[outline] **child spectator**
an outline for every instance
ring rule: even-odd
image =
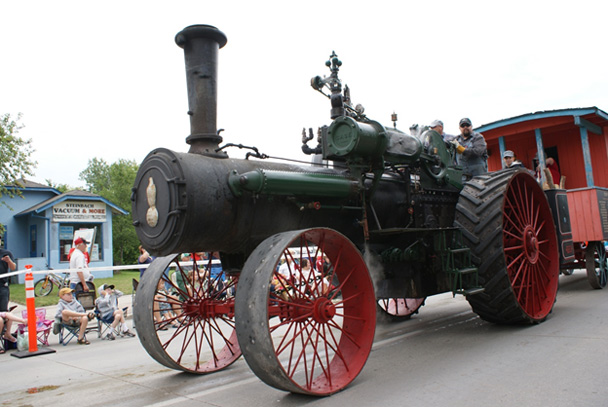
[[[99,296],[95,302],[100,315],[99,317],[105,322],[111,324],[112,330],[106,335],[106,339],[110,340],[114,340],[115,338],[114,332],[120,335],[130,337],[136,336],[130,332],[126,323],[123,310],[118,307],[118,298],[124,294],[119,290],[116,290],[114,285],[103,284],[99,289]],[[122,334],[116,331],[117,324],[122,324]]]
[[[74,290],[70,288],[62,288],[59,292],[60,299],[58,303],[55,319],[60,319],[64,324],[79,328],[78,335],[78,344],[85,345],[89,345],[90,343],[84,336],[88,322],[94,318],[95,314],[92,312],[86,313],[84,307],[74,298],[73,293]],[[56,322],[53,332],[58,335],[60,326]]]

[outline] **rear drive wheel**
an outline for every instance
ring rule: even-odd
[[[559,257],[556,234],[551,212],[546,197],[534,178],[524,171],[503,170],[498,172],[477,177],[466,183],[457,204],[455,225],[462,228],[465,243],[471,248],[473,262],[478,266],[480,283],[486,290],[482,293],[466,297],[473,309],[483,319],[498,323],[537,323],[543,321],[551,311],[557,294],[559,273]]]

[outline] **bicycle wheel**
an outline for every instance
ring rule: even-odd
[[[40,280],[36,282],[34,288],[34,292],[35,296],[44,297],[42,296],[47,296],[52,292],[54,284],[52,282],[48,277],[45,278]]]

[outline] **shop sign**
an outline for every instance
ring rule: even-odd
[[[53,206],[53,222],[106,222],[106,204],[102,202],[88,201],[65,201]]]

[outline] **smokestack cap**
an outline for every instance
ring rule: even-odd
[[[221,31],[215,27],[210,25],[192,25],[185,28],[176,35],[175,40],[176,44],[183,49],[188,41],[195,38],[208,38],[217,42],[220,49],[227,44],[227,36]]]

